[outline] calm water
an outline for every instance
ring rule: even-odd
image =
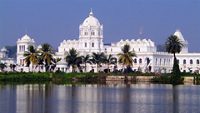
[[[122,85],[55,85],[51,84],[47,85],[41,84],[43,85],[0,85],[0,113],[200,113],[200,86],[184,85],[177,86],[167,85],[144,84]]]

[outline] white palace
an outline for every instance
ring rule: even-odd
[[[166,73],[171,72],[173,64],[173,55],[166,52],[157,52],[157,49],[155,43],[150,39],[141,39],[121,40],[118,42],[112,43],[108,45],[109,44],[104,44],[103,39],[104,39],[103,32],[103,26],[99,21],[94,15],[92,11],[91,11],[88,16],[79,27],[79,37],[78,39],[70,40],[63,40],[60,44],[57,51],[54,56],[56,58],[62,58],[62,60],[56,64],[58,69],[59,67],[62,71],[69,72],[71,71],[64,59],[65,55],[66,57],[66,52],[70,50],[68,49],[74,48],[78,51],[80,55],[92,54],[92,52],[103,52],[107,54],[111,54],[117,58],[117,54],[121,52],[121,47],[125,44],[129,44],[131,47],[136,53],[137,57],[133,58],[134,62],[133,66],[133,70],[140,70],[143,72],[149,71],[150,72],[157,72]],[[179,60],[180,70],[183,72],[199,72],[200,68],[200,53],[188,53],[188,43],[184,38],[182,34],[178,29],[174,34],[175,35],[185,44],[185,46],[179,54],[177,54],[177,59]],[[25,71],[24,62],[24,57],[23,55],[29,45],[33,45],[36,46],[34,39],[33,39],[27,35],[24,35],[23,37],[17,40],[17,58],[18,70],[23,67]],[[93,65],[87,64],[87,71],[91,71],[89,70],[93,69],[96,71],[96,65],[92,64]],[[117,68],[120,69],[123,67],[119,64],[117,64]],[[114,66],[111,65],[110,69],[112,70]],[[39,45],[38,48],[40,48]],[[102,68],[104,67],[103,65]]]

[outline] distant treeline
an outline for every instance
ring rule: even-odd
[[[17,47],[16,45],[12,46],[5,46],[8,51],[8,56],[9,58],[13,58],[16,59]]]
[[[164,44],[161,44],[157,45],[157,52],[166,52],[166,49]]]

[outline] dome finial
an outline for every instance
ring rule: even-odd
[[[93,16],[93,14],[92,7],[89,14],[89,16]]]

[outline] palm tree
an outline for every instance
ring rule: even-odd
[[[67,52],[67,54],[66,59],[65,57],[67,64],[68,62],[68,66],[72,66],[72,72],[76,72],[75,71],[77,67],[80,69],[80,65],[82,61],[82,58],[79,56],[77,51],[73,48],[68,51],[70,52]]]
[[[99,72],[98,68],[99,70],[99,67],[101,67],[101,64],[104,63],[106,57],[104,53],[103,52],[99,53],[94,53],[93,51],[92,56],[92,63],[97,64],[97,72]]]
[[[49,68],[52,62],[53,58],[53,52],[52,48],[50,44],[44,43],[46,44],[42,44],[42,47],[40,51],[41,51],[41,57],[45,64],[45,71],[49,71]]]
[[[87,56],[82,56],[82,63],[84,63],[85,71],[86,72],[87,67],[87,63],[92,64],[92,59],[91,61],[90,55],[85,55]]]
[[[38,67],[40,73],[41,69],[43,70],[44,61],[43,60],[40,54],[38,58],[38,63],[36,67]]]
[[[176,35],[170,35],[172,36],[168,37],[167,41],[165,43],[166,50],[168,53],[172,53],[174,55],[174,59],[176,59],[176,55],[174,54],[179,53],[181,53],[179,52],[183,49],[182,48],[184,45],[179,39]]]
[[[54,70],[56,66],[56,62],[57,64],[60,60],[61,62],[61,58],[53,58],[51,65],[51,66],[50,70]]]
[[[182,48],[184,45],[179,39],[176,35],[171,35],[171,37],[170,35],[165,43],[166,50],[168,53],[172,53],[174,57],[173,72],[176,72],[176,70],[179,74],[180,71],[178,63],[176,57],[176,53],[181,53],[179,52],[183,49]]]
[[[126,44],[121,48],[122,51],[123,52],[118,54],[119,58],[119,61],[118,62],[124,66],[122,67],[126,66],[126,68],[128,68],[132,66],[133,64],[133,59],[132,58],[136,56],[135,52],[132,50],[131,52],[130,47],[130,45]]]
[[[0,69],[2,73],[6,67],[7,67],[5,63],[0,63]]]
[[[26,66],[28,66],[29,68],[30,64],[32,64],[32,71],[33,69],[33,68],[36,64],[37,66],[38,60],[38,52],[34,46],[32,45],[31,44],[28,48],[28,51],[24,51],[26,52],[24,53]]]
[[[117,62],[117,58],[114,57],[110,54],[107,56],[106,57],[104,60],[104,63],[107,64],[107,67],[109,73],[109,68],[111,64],[114,64],[114,66]]]

